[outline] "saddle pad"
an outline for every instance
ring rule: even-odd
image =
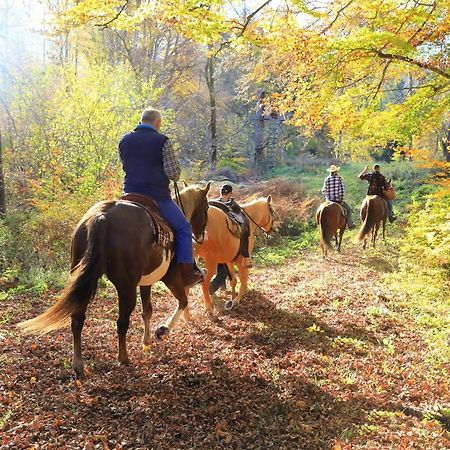
[[[326,206],[327,204],[327,206],[332,204],[335,203],[340,206],[342,212],[345,218],[346,216],[347,218],[347,212],[345,208],[339,203],[338,202],[328,201],[328,199],[325,203]]]

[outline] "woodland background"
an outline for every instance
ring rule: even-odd
[[[293,442],[301,448],[407,448],[450,448],[449,428],[450,244],[450,6],[447,0],[248,0],[1,0],[0,13],[0,343],[4,350],[0,359],[0,445],[27,448],[34,444],[77,445],[84,441],[87,448],[134,448],[153,439],[157,448],[188,444],[196,448],[292,448]],[[123,392],[107,362],[94,363],[99,354],[115,353],[110,324],[114,319],[114,292],[103,282],[102,306],[93,311],[95,334],[88,335],[92,379],[74,394],[68,380],[67,334],[58,334],[35,342],[18,336],[14,323],[40,311],[54,300],[67,279],[71,229],[92,203],[120,195],[122,174],[116,146],[121,136],[136,126],[142,108],[157,106],[164,114],[164,131],[176,144],[183,167],[183,179],[189,182],[215,180],[214,190],[226,179],[236,184],[238,199],[273,194],[281,235],[269,242],[259,241],[251,291],[239,312],[226,315],[227,326],[211,324],[177,330],[169,344],[146,359],[137,349],[136,328],[130,345],[138,363],[132,377],[134,388]],[[314,215],[328,164],[338,163],[347,186],[347,199],[356,213],[367,188],[356,177],[365,165],[381,160],[383,172],[395,181],[399,220],[388,228],[388,241],[364,254],[353,242],[354,234],[346,233],[344,255],[327,263],[320,260]],[[158,314],[168,314],[169,295],[157,289]],[[167,404],[180,412],[167,422]]]

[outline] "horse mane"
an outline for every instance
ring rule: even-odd
[[[243,208],[245,208],[250,207],[259,203],[263,201],[266,201],[266,197],[257,197],[239,205]]]

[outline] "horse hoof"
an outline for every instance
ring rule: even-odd
[[[230,311],[229,310],[233,309],[234,305],[234,304],[233,300],[228,300],[225,304],[225,310],[226,310]]]
[[[168,327],[163,325],[159,327],[158,327],[155,332],[155,339],[158,341],[160,341],[166,337],[167,337],[170,331]]]
[[[75,375],[75,381],[77,382],[81,382],[85,380],[86,380],[86,376],[84,370],[82,369],[74,369]]]
[[[126,366],[130,366],[132,365],[131,361],[128,357],[124,359],[120,359],[119,357],[119,364],[122,365]]]

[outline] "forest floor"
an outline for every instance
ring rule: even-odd
[[[140,345],[143,329],[139,305],[133,314],[128,339],[133,366],[124,368],[116,363],[117,342],[115,328],[117,305],[114,290],[103,288],[90,308],[83,336],[85,362],[88,369],[88,379],[81,384],[74,381],[70,367],[71,335],[68,329],[41,337],[20,336],[15,327],[18,321],[35,316],[54,300],[56,293],[18,295],[2,301],[0,337],[0,448],[202,449],[439,449],[450,448],[450,434],[443,424],[424,414],[448,403],[449,396],[448,366],[431,359],[428,344],[408,308],[407,297],[389,292],[383,287],[382,272],[392,270],[381,252],[362,252],[354,247],[347,248],[342,255],[333,254],[329,261],[323,261],[317,250],[306,252],[282,264],[252,268],[250,291],[240,306],[229,312],[223,310],[224,293],[218,306],[220,320],[214,323],[206,319],[198,288],[192,294],[191,309],[198,322],[190,325],[182,321],[165,341],[154,344],[151,352],[143,352]],[[170,315],[176,303],[161,286],[153,294],[155,328]]]

